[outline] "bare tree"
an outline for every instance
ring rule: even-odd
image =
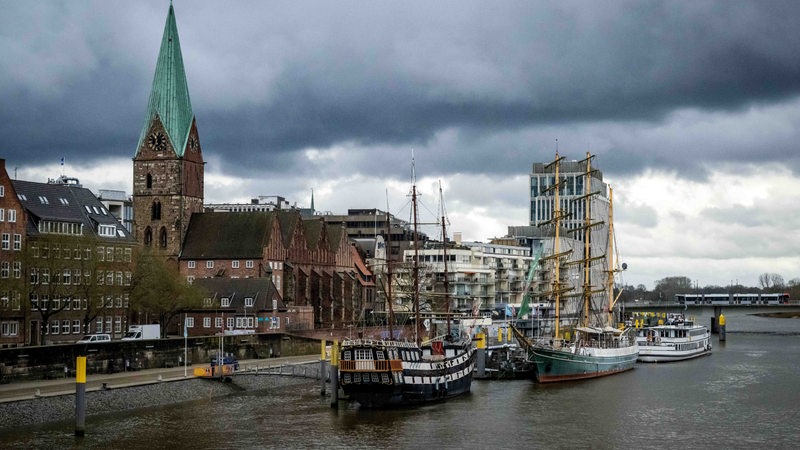
[[[781,289],[785,287],[785,282],[782,276],[776,273],[769,273],[765,272],[760,275],[758,279],[760,287],[765,290],[777,289]]]

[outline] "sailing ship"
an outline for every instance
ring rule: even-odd
[[[583,169],[583,174],[574,178],[582,180],[569,188],[576,193],[577,211],[583,212],[583,223],[566,230],[562,222],[568,215],[563,211],[567,202],[560,198],[568,178],[561,178],[560,167],[563,158],[557,153],[554,161],[546,166],[554,175],[550,184],[542,193],[553,191],[552,219],[543,224],[553,230],[548,239],[552,245],[549,252],[539,260],[540,276],[537,280],[539,301],[546,301],[552,305],[554,317],[545,324],[538,337],[532,340],[513,327],[517,339],[527,350],[529,359],[536,363],[535,378],[541,383],[592,378],[618,373],[634,368],[639,351],[634,328],[614,327],[613,307],[619,297],[614,298],[613,289],[615,274],[626,268],[624,263],[621,270],[616,264],[613,229],[613,192],[609,187],[606,246],[602,246],[603,231],[598,226],[604,223],[596,214],[601,208],[594,203],[604,191],[594,190],[598,185],[591,168],[592,155],[587,152],[586,159],[576,163]],[[566,244],[565,233],[574,233],[570,246]],[[601,180],[599,186],[605,187]]]
[[[412,276],[413,282],[414,341],[410,342],[391,339],[347,339],[342,342],[339,357],[339,383],[345,395],[366,408],[382,408],[406,406],[444,400],[470,391],[476,354],[471,338],[458,330],[454,332],[450,329],[449,298],[445,298],[447,309],[443,315],[447,323],[447,334],[437,335],[433,326],[434,336],[423,342],[421,328],[423,321],[420,311],[418,219],[416,184],[412,183],[411,197],[413,218],[414,252]],[[445,266],[445,284],[447,279],[446,252],[447,244],[444,211],[442,217],[443,247]],[[435,317],[429,317],[427,323],[435,323]],[[393,300],[390,295],[388,299],[390,306]],[[445,285],[445,292],[449,292],[449,287]]]

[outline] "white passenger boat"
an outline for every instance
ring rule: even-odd
[[[688,320],[681,314],[668,314],[663,324],[651,326],[645,326],[639,329],[637,335],[637,341],[639,348],[638,362],[667,362],[684,360],[710,354],[712,346],[710,333],[707,327],[695,324],[693,320]]]

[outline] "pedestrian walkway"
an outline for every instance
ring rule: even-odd
[[[181,380],[194,377],[194,368],[205,368],[210,365],[206,363],[170,368],[161,368],[105,374],[97,374],[87,373],[86,384],[86,391],[117,388]],[[76,381],[74,377],[66,377],[61,379],[41,380],[14,382],[0,385],[0,403],[43,397],[74,394],[76,390]],[[248,360],[239,361],[240,371],[244,371],[281,366],[309,363],[320,360],[320,354]]]

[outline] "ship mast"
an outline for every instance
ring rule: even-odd
[[[386,292],[388,303],[389,312],[388,321],[388,326],[390,334],[390,340],[394,338],[393,326],[394,320],[393,306],[392,289],[392,275],[391,252],[391,222],[388,210],[388,199],[387,202],[386,223],[387,229],[386,252],[387,275],[386,276]]]
[[[560,312],[561,294],[562,290],[560,278],[561,266],[561,259],[564,255],[560,254],[560,231],[562,215],[561,211],[559,189],[561,184],[560,175],[560,161],[564,158],[559,156],[558,151],[556,151],[555,160],[546,166],[547,169],[554,167],[555,176],[555,180],[554,184],[548,187],[543,193],[554,189],[554,201],[553,218],[548,222],[553,224],[555,228],[555,234],[553,250],[553,254],[545,259],[554,259],[554,272],[551,292],[554,296],[555,303],[554,304],[555,313],[554,322],[554,339],[560,339]]]
[[[420,343],[420,323],[419,286],[419,255],[418,232],[418,222],[417,199],[415,172],[413,153],[412,154],[412,202],[413,230],[414,256],[412,273],[413,281],[413,305],[415,312],[415,341],[418,346]]]
[[[608,242],[608,261],[609,267],[607,277],[608,305],[607,324],[613,325],[613,309],[617,300],[622,292],[618,294],[617,298],[614,298],[614,279],[615,273],[620,270],[616,267],[617,262],[615,256],[613,220],[613,190],[609,185],[609,209]],[[622,264],[622,269],[626,269],[626,264]]]
[[[589,326],[589,315],[592,292],[591,291],[591,272],[590,268],[591,248],[591,194],[591,155],[587,151],[586,158],[586,170],[584,182],[584,188],[586,191],[584,206],[584,259],[583,263],[584,271],[584,279],[582,292],[584,301],[582,319],[582,326]]]
[[[439,188],[441,208],[441,216],[442,236],[443,250],[444,272],[444,284],[446,308],[447,331],[447,335],[451,336],[450,298],[449,289],[449,279],[448,264],[447,247],[446,218],[441,184],[441,180],[439,183]]]

